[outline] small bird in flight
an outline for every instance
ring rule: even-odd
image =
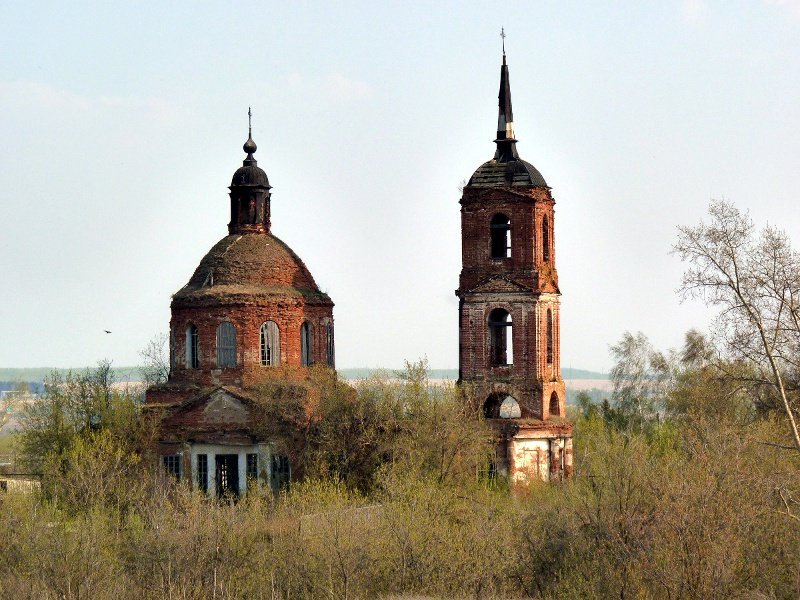
[[[104,330],[105,333],[108,334],[112,333],[112,332],[108,330]]]

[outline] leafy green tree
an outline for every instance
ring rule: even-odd
[[[636,334],[625,332],[621,340],[609,348],[615,364],[610,373],[613,386],[613,407],[606,405],[602,411],[613,421],[624,427],[642,428],[647,424],[658,419],[663,410],[666,396],[674,380],[675,370],[675,360],[674,353],[665,354],[654,349],[649,340],[641,331]]]
[[[46,379],[44,395],[24,408],[21,418],[21,429],[18,440],[23,462],[34,472],[41,472],[47,460],[61,460],[77,438],[89,436],[94,432],[104,429],[109,431],[131,451],[138,451],[149,436],[150,422],[140,418],[139,400],[136,394],[113,388],[113,374],[108,361],[101,361],[96,369],[78,373],[70,371],[65,374],[54,372]]]

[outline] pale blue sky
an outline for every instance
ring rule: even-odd
[[[683,266],[669,252],[677,225],[698,222],[710,198],[724,197],[751,211],[756,222],[780,224],[800,245],[800,168],[800,0],[653,2],[356,3],[186,2],[5,2],[0,7],[0,172],[3,236],[0,366],[78,366],[108,357],[118,365],[138,363],[138,352],[156,333],[168,330],[170,295],[185,284],[202,256],[226,231],[230,176],[243,159],[247,106],[253,107],[258,163],[267,171],[273,188],[273,232],[293,247],[335,302],[338,366],[396,366],[425,355],[434,367],[457,367],[457,287],[460,265],[459,184],[493,154],[500,58],[499,27],[505,27],[519,151],[542,172],[555,195],[557,259],[562,291],[562,365],[601,370],[609,367],[608,348],[626,329],[645,331],[659,347],[677,346],[686,328],[707,325],[708,313],[697,304],[680,304],[675,293]]]

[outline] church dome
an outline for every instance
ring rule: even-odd
[[[231,187],[238,186],[262,186],[270,189],[268,178],[264,170],[257,166],[257,162],[252,155],[257,151],[257,147],[250,134],[248,139],[242,147],[247,156],[243,162],[243,166],[237,169],[232,178]]]
[[[504,162],[492,158],[479,167],[472,175],[467,185],[471,187],[494,187],[525,186],[548,187],[541,173],[531,164],[521,159],[514,159]]]
[[[207,306],[225,304],[257,305],[264,302],[271,302],[280,297],[303,299],[307,303],[332,305],[330,298],[320,290],[302,260],[281,240],[270,234],[253,235],[229,235],[220,240],[203,258],[187,284],[173,296],[173,306]]]
[[[234,174],[231,181],[231,186],[261,186],[269,188],[270,186],[267,175],[264,170],[254,164],[250,165],[246,164],[237,169]]]

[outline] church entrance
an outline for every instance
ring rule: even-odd
[[[218,498],[227,496],[238,497],[239,493],[238,454],[217,454],[215,457],[216,465],[215,469],[216,483],[216,490]]]

